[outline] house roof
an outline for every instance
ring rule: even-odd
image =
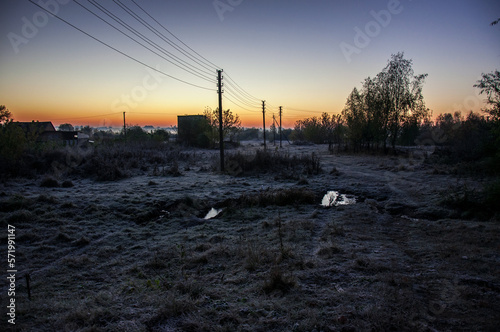
[[[54,132],[56,131],[54,126],[53,126],[52,122],[45,122],[34,121],[30,122],[17,122],[21,127],[21,128],[27,132],[35,132],[39,133],[48,132]]]

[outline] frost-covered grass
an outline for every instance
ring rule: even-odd
[[[214,153],[198,151],[196,159],[178,160],[179,176],[154,174],[154,167],[118,181],[100,181],[78,177],[71,178],[74,186],[40,187],[43,178],[6,181],[0,188],[0,218],[3,228],[9,223],[16,227],[18,268],[16,329],[23,331],[313,331],[396,330],[400,331],[451,330],[495,330],[500,303],[498,277],[499,222],[456,219],[456,214],[440,205],[440,197],[456,179],[450,174],[436,174],[422,166],[410,171],[397,169],[397,161],[388,157],[328,155],[326,147],[317,147],[294,147],[290,154],[306,155],[315,152],[321,159],[322,173],[306,175],[307,181],[278,177],[273,173],[234,176],[208,170]],[[338,190],[356,196],[357,204],[325,208],[320,206],[322,196],[329,190]],[[202,217],[213,207],[223,210],[218,217],[207,221]],[[24,273],[31,275],[31,302],[27,297]],[[6,285],[2,284],[1,294],[6,294]],[[1,307],[6,307],[6,298],[2,297]],[[3,314],[1,324],[8,324]],[[54,175],[59,184],[64,180]]]

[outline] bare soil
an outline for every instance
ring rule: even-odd
[[[463,220],[464,216],[441,203],[463,185],[480,190],[486,179],[463,177],[425,163],[422,158],[372,155],[329,154],[326,146],[287,146],[280,153],[304,155],[314,153],[321,159],[322,173],[315,175],[270,172],[266,174],[221,174],[211,169],[217,159],[217,151],[192,150],[197,162],[178,162],[179,174],[156,172],[151,168],[130,178],[110,183],[78,178],[67,179],[75,186],[48,188],[40,186],[42,179],[10,180],[0,185],[0,218],[3,230],[1,252],[7,257],[6,238],[8,224],[16,227],[16,326],[17,331],[496,331],[500,325],[500,223],[496,220]],[[355,196],[357,204],[324,208],[320,205],[323,195],[332,190]],[[1,325],[8,328],[6,277],[1,278]],[[215,219],[205,220],[204,216],[213,207],[223,210]],[[239,148],[244,154],[259,147],[255,144]],[[30,301],[25,277],[30,276]],[[2,276],[8,270],[4,259]]]

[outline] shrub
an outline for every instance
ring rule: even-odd
[[[263,285],[263,289],[266,294],[268,294],[274,291],[280,291],[284,294],[296,286],[296,281],[294,277],[290,275],[285,275],[278,266],[271,269],[268,278]]]
[[[58,188],[59,186],[59,184],[57,180],[51,177],[45,177],[41,182],[40,187],[51,188]]]
[[[484,202],[487,208],[488,208],[496,212],[500,212],[500,208],[499,204],[500,200],[500,179],[498,179],[485,187],[484,193],[485,199],[484,197]]]
[[[275,172],[273,173],[294,172],[308,174],[318,174],[321,170],[321,166],[319,158],[316,154],[296,156],[296,155],[291,156],[287,153],[276,152],[272,153],[266,150],[256,150],[254,154],[243,154],[239,152],[232,154],[228,154],[226,158],[226,167],[231,175],[239,176],[243,174]]]

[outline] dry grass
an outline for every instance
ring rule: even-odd
[[[307,183],[298,188],[294,181],[277,182],[273,174],[239,178],[218,174],[198,174],[200,166],[178,163],[184,176],[160,178],[152,174],[107,184],[73,178],[74,188],[41,188],[36,180],[5,186],[0,191],[0,221],[16,225],[18,265],[20,274],[30,272],[32,300],[28,301],[26,283],[20,278],[17,285],[18,318],[16,328],[21,331],[357,331],[495,330],[499,317],[498,253],[500,233],[497,223],[456,219],[419,220],[373,207],[386,205],[384,184],[379,183],[369,161],[362,166],[350,156],[346,167],[338,166],[342,176],[322,174],[309,177]],[[373,200],[350,206],[321,208],[321,192],[347,186]],[[204,220],[203,215],[213,206],[225,209],[216,219]],[[442,181],[441,174],[427,174],[425,170],[416,170],[419,175]],[[400,191],[390,195],[390,200],[406,204]],[[362,170],[371,173],[370,182],[359,179]],[[429,180],[424,188],[436,183]],[[387,170],[380,170],[383,180]]]

